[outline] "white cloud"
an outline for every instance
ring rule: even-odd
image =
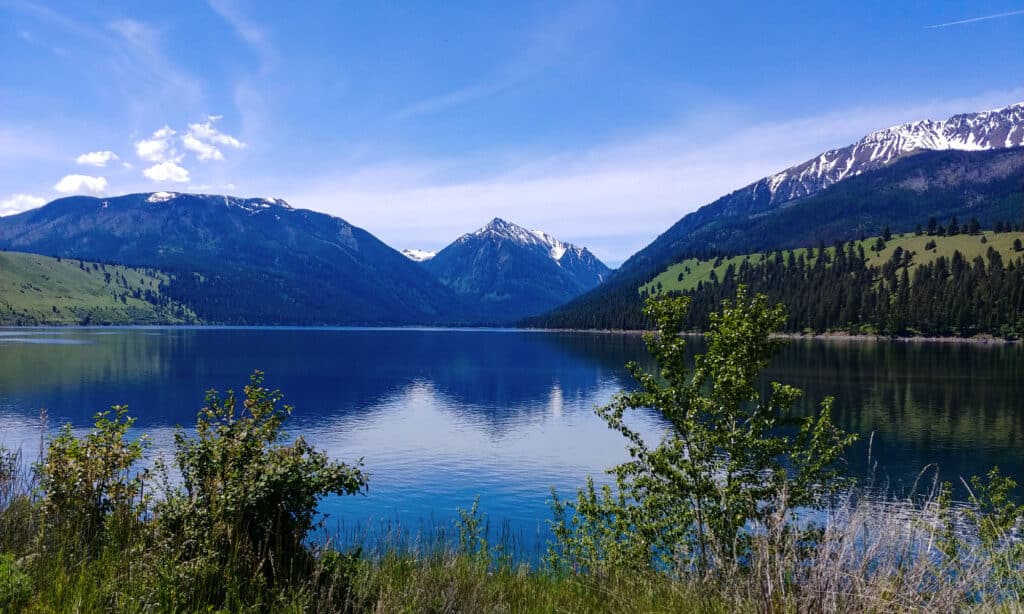
[[[217,146],[223,146],[238,149],[243,149],[247,145],[235,137],[224,133],[214,127],[214,123],[222,118],[219,116],[210,115],[205,122],[189,124],[187,133],[182,137],[182,143],[184,147],[196,153],[196,158],[202,161],[211,160],[223,160],[223,153]]]
[[[196,153],[197,159],[201,161],[212,160],[223,160],[223,154],[218,148],[214,146],[201,141],[190,133],[182,136],[182,143],[185,148]]]
[[[12,195],[8,198],[0,201],[0,217],[18,213],[41,206],[47,201],[43,198],[27,194],[18,193]]]
[[[108,162],[120,159],[113,151],[94,151],[79,155],[76,159],[76,163],[80,165],[86,165],[100,167],[106,167]]]
[[[166,125],[155,132],[149,139],[138,140],[135,144],[136,154],[144,160],[152,162],[162,162],[166,160],[177,158],[177,153],[174,147],[173,138],[176,132]]]
[[[106,189],[107,185],[107,181],[105,177],[101,177],[75,174],[65,175],[52,189],[64,194],[90,192],[93,193],[99,193]]]
[[[204,122],[188,124],[186,131],[180,135],[174,130],[166,125],[153,133],[150,138],[140,140],[135,142],[136,153],[141,159],[155,163],[170,162],[180,164],[184,158],[184,153],[179,153],[178,146],[194,153],[198,161],[224,160],[223,148],[242,149],[246,147],[246,143],[231,135],[222,132],[213,125],[223,117],[211,114]]]
[[[155,182],[167,182],[184,183],[190,181],[189,171],[173,161],[163,161],[148,168],[143,171],[143,175]]]

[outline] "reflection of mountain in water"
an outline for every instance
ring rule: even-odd
[[[191,424],[206,389],[242,388],[253,368],[265,371],[268,384],[284,391],[288,402],[298,408],[294,420],[299,425],[316,422],[325,416],[367,411],[416,382],[428,381],[440,395],[451,400],[443,405],[469,419],[487,422],[493,430],[508,429],[546,403],[555,388],[563,399],[585,399],[602,381],[614,376],[639,347],[638,342],[623,343],[621,336],[484,331],[282,329],[137,329],[112,331],[46,331],[49,339],[81,341],[79,345],[7,342],[0,346],[0,393],[17,412],[35,416],[40,406],[48,407],[54,419],[84,426],[94,412],[116,403],[127,403],[142,425]]]

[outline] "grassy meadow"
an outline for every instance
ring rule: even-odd
[[[57,258],[27,253],[0,251],[0,325],[148,324],[196,322],[195,314],[186,307],[160,296],[161,286],[170,280],[166,274],[154,270]]]
[[[894,234],[881,251],[872,250],[879,237],[871,237],[855,242],[860,247],[864,248],[868,266],[881,266],[892,257],[893,252],[898,248],[914,253],[908,272],[912,276],[913,270],[919,265],[933,262],[940,256],[950,259],[957,250],[969,261],[978,256],[984,257],[990,247],[998,251],[1006,262],[1023,257],[1024,252],[1014,251],[1014,240],[1024,241],[1024,233],[1017,232],[995,233],[991,231],[985,231],[976,235],[932,236],[910,233]],[[744,260],[755,266],[764,261],[766,256],[763,252],[728,257],[705,259],[691,258],[672,265],[638,289],[641,294],[649,293],[660,285],[662,292],[678,291],[682,292],[695,290],[699,283],[709,281],[713,272],[718,279],[722,279],[730,265],[738,269]],[[817,258],[818,249],[809,247],[783,251],[783,257],[787,259],[791,252],[796,259],[803,257],[812,265]],[[835,247],[825,247],[828,253],[834,255]],[[934,241],[934,247],[924,249]],[[774,251],[767,256],[774,257]]]

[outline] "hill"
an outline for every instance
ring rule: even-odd
[[[468,310],[450,290],[423,273],[418,266],[365,231],[335,217],[313,211],[294,209],[280,199],[247,199],[225,196],[157,192],[106,198],[80,197],[61,198],[40,208],[0,219],[0,248],[165,270],[172,276],[162,292],[171,299],[188,306],[204,322],[235,324],[384,324],[388,325],[460,322]]]
[[[171,281],[170,275],[151,269],[142,269],[69,259],[61,259],[26,253],[0,252],[0,325],[153,324],[195,323],[198,319],[189,308],[169,298],[163,291]]]

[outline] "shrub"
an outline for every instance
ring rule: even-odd
[[[143,489],[146,472],[134,471],[134,464],[141,458],[148,441],[145,435],[134,441],[127,440],[126,436],[135,419],[127,417],[127,406],[115,406],[110,410],[96,415],[94,429],[81,438],[75,436],[70,425],[66,425],[49,441],[45,458],[37,467],[43,516],[43,536],[52,545],[73,549],[83,546],[90,547],[98,545],[109,529],[124,527],[138,519],[138,515],[144,506]]]
[[[163,534],[169,537],[178,556],[189,562],[197,577],[190,579],[219,585],[225,573],[268,583],[293,573],[306,573],[312,560],[303,543],[314,524],[317,502],[328,494],[355,494],[366,490],[366,477],[361,470],[361,461],[353,466],[332,462],[324,452],[314,449],[300,437],[286,444],[282,427],[293,408],[281,404],[282,394],[263,387],[263,374],[256,371],[244,390],[245,398],[240,403],[232,390],[223,398],[211,390],[198,417],[195,437],[180,431],[176,434],[176,463],[182,479],[182,487],[171,489],[156,511]]]

